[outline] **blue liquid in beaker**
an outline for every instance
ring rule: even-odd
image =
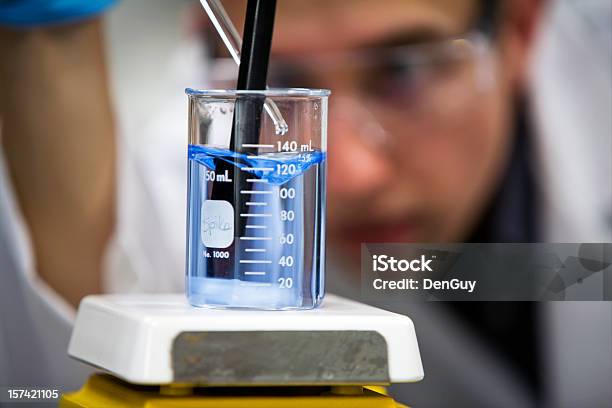
[[[191,304],[199,306],[256,308],[261,309],[303,309],[315,307],[320,303],[324,293],[325,153],[314,151],[289,153],[284,152],[253,156],[217,148],[189,145],[189,180],[187,233],[187,295]],[[221,198],[213,191],[221,186],[227,193]]]

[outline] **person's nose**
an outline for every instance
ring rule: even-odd
[[[348,198],[354,198],[370,196],[385,188],[394,175],[391,160],[380,147],[388,136],[382,127],[368,110],[356,100],[341,96],[337,96],[330,107],[329,136],[328,186],[331,194]]]

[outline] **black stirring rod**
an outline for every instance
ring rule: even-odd
[[[271,47],[276,5],[276,0],[248,0],[247,7],[237,86],[237,90],[266,90],[267,74]],[[265,95],[248,94],[237,97],[235,103],[232,130],[230,142],[230,150],[244,154],[257,154],[257,148],[242,148],[243,144],[257,144],[259,140],[263,107],[265,100]],[[235,170],[235,166],[224,161],[216,160],[217,174],[223,174],[227,171],[234,183],[221,182],[213,181],[211,199],[228,201],[233,205],[235,213],[234,233],[236,238],[242,236],[245,230],[245,224],[239,214],[248,213],[247,198],[240,200],[242,204],[237,207],[234,198],[239,196],[241,192],[250,190],[246,178],[256,178],[254,174]]]

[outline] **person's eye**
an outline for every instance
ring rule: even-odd
[[[366,75],[369,91],[380,99],[393,103],[401,101],[403,102],[414,95],[418,91],[419,87],[420,68],[413,64],[407,64],[396,61],[381,64]]]
[[[418,72],[418,66],[411,64],[407,64],[401,61],[391,61],[381,67],[381,74],[391,79],[391,80],[407,82],[413,81],[416,79]]]

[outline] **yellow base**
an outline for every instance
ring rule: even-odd
[[[94,407],[133,408],[332,408],[407,408],[386,395],[381,387],[344,386],[332,387],[257,387],[195,388],[177,385],[160,387],[131,385],[109,375],[97,374],[90,377],[86,384],[78,391],[63,395],[59,404],[59,408],[90,408]]]

